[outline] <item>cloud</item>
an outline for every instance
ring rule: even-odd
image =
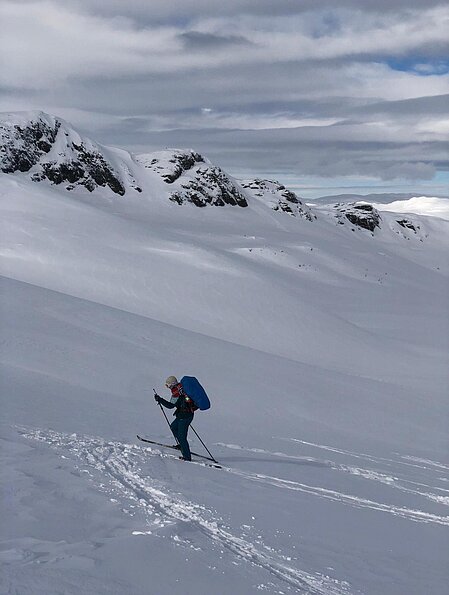
[[[179,34],[178,36],[184,43],[186,48],[196,50],[212,50],[216,48],[225,48],[231,46],[242,46],[251,45],[251,42],[242,35],[219,35],[210,33],[206,33],[198,31],[188,31]]]
[[[94,131],[99,140],[132,149],[158,148],[166,145],[194,146],[232,170],[282,171],[287,175],[376,176],[380,179],[427,177],[447,168],[447,100],[449,96],[449,78],[444,57],[448,50],[449,7],[441,2],[410,0],[405,1],[307,0],[230,0],[218,4],[205,0],[94,0],[56,2],[49,0],[4,0],[1,5],[2,36],[0,42],[0,107],[4,109],[42,109],[58,113],[86,132]]]
[[[386,180],[402,178],[412,181],[432,178],[436,171],[436,163],[442,169],[449,169],[448,144],[443,141],[412,141],[408,138],[383,139],[382,131],[365,138],[363,126],[305,127],[298,129],[293,128],[262,130],[191,129],[142,132],[142,121],[136,126],[137,134],[131,134],[136,152],[168,146],[173,147],[192,146],[239,176],[264,175],[290,176],[320,176],[324,178],[343,176],[362,176]],[[123,122],[123,133],[132,126],[132,122]]]
[[[1,5],[3,66],[0,80],[3,84],[33,88],[76,78],[123,76],[140,74],[183,73],[201,68],[211,70],[222,67],[239,67],[249,65],[255,68],[268,64],[294,63],[315,60],[325,61],[360,56],[364,54],[384,56],[394,53],[404,53],[425,46],[439,46],[447,43],[447,30],[449,26],[449,8],[439,7],[405,15],[368,16],[358,11],[332,15],[340,24],[334,31],[322,34],[318,43],[316,30],[324,21],[329,22],[329,15],[311,15],[295,23],[289,18],[268,19],[264,17],[256,21],[247,15],[243,15],[236,24],[235,19],[203,19],[194,30],[185,30],[178,24],[141,27],[126,16],[102,18],[47,1],[26,4],[7,1]]]
[[[294,17],[305,13],[334,10],[336,4],[335,0],[256,0],[228,0],[224,2],[212,2],[208,0],[151,0],[151,7],[147,0],[114,0],[70,0],[70,4],[74,9],[107,17],[129,15],[142,23],[167,22],[189,22],[203,18],[229,16],[236,18],[241,15],[250,15],[254,17],[268,16],[272,17],[285,16]],[[396,13],[401,11],[418,10],[444,5],[443,0],[385,0],[363,0],[363,10],[377,14]],[[339,0],[338,7],[352,10],[359,9],[362,3],[358,0]],[[15,0],[16,4],[33,4],[37,0]]]

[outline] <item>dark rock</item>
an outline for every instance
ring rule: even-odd
[[[0,124],[0,159],[1,171],[5,173],[26,172],[30,170],[34,165],[38,163],[41,156],[49,152],[60,127],[60,123],[56,122],[53,128],[39,118],[37,121],[31,122],[26,126]]]
[[[274,211],[284,212],[292,216],[298,216],[307,219],[311,221],[317,218],[306,205],[304,205],[297,195],[278,182],[271,180],[256,179],[249,182],[242,182],[242,186],[250,191],[255,196],[262,199],[268,203]]]
[[[190,150],[167,149],[167,150],[157,152],[154,156],[152,154],[146,155],[137,155],[137,162],[145,167],[158,173],[167,184],[172,184],[182,176],[186,172],[190,171],[198,164],[205,163],[205,159],[197,152]]]
[[[246,199],[237,186],[219,167],[209,166],[205,167],[197,168],[193,177],[181,185],[181,189],[171,194],[169,198],[178,204],[183,204],[189,202],[199,207],[203,207],[208,205],[221,206],[227,205],[244,207],[248,206]]]
[[[70,135],[66,128],[61,130],[62,122],[57,119],[41,114],[37,114],[25,125],[0,124],[0,159],[1,169],[4,173],[27,172],[34,168],[30,179],[41,182],[46,179],[57,185],[64,183],[69,183],[66,189],[71,190],[78,186],[83,186],[91,192],[98,186],[108,187],[114,192],[120,195],[125,194],[125,189],[112,167],[98,149],[90,143],[91,147],[87,148],[84,142],[69,142]],[[51,152],[59,133],[65,136],[59,152],[53,157]]]
[[[337,211],[337,219],[339,224],[344,224],[344,219],[346,219],[352,224],[360,228],[373,232],[376,228],[380,227],[381,217],[379,213],[371,204],[365,203],[340,203],[333,206]]]
[[[374,207],[370,204],[359,204],[353,203],[353,208],[358,211],[361,211],[365,212],[372,213],[375,211]]]
[[[185,172],[191,169],[198,163],[204,163],[204,158],[199,154],[193,151],[182,153],[174,153],[173,158],[169,161],[175,165],[172,172],[163,174],[162,176],[165,181],[170,184],[174,182]]]
[[[419,226],[415,226],[412,222],[406,219],[401,219],[403,220],[397,220],[397,222],[401,227],[412,230],[413,231],[416,233],[419,228]]]

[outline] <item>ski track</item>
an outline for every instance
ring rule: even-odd
[[[280,452],[273,452],[263,449],[245,447],[233,444],[216,443],[216,445],[235,450],[240,450],[301,461],[315,462],[333,470],[351,474],[370,480],[376,481],[398,490],[422,497],[445,506],[449,506],[449,497],[436,494],[430,492],[411,489],[399,483],[408,483],[445,492],[448,490],[405,479],[400,480],[396,477],[385,474],[375,470],[339,464],[329,460],[310,457],[291,455]],[[322,488],[307,485],[296,482],[268,476],[243,472],[232,469],[225,469],[228,471],[241,474],[248,478],[252,477],[255,481],[264,479],[268,483],[289,489],[313,493],[321,497],[338,500],[344,503],[359,507],[366,507],[400,516],[411,520],[423,522],[434,522],[438,524],[449,525],[449,518],[403,507],[391,506]],[[329,447],[321,447],[343,454],[347,452]],[[350,453],[358,458],[369,457],[374,460],[376,458],[369,455],[358,455]]]
[[[425,472],[430,472],[432,475],[432,480],[436,479],[439,481],[449,481],[449,477],[434,477],[435,471],[449,470],[449,466],[442,463],[416,457],[394,453],[399,458],[395,459],[382,457],[378,457],[364,453],[358,453],[329,446],[312,443],[297,439],[289,438],[280,438],[283,440],[299,443],[316,448],[368,461],[375,464],[385,465],[389,467],[393,467],[398,465],[420,469]],[[434,490],[446,492],[447,490],[437,486],[432,486],[426,483],[419,482],[404,478],[399,478],[402,482],[429,488]],[[417,491],[416,493],[443,504],[449,505],[449,501],[434,494],[428,494]],[[401,488],[397,484],[395,487]],[[392,480],[398,480],[393,477]],[[412,462],[404,462],[406,461],[414,461]]]
[[[439,470],[443,469],[445,470],[449,470],[449,466],[437,461],[433,461],[426,459],[421,458],[407,455],[397,455],[406,460],[413,461],[417,463],[422,463],[425,468],[435,468]]]
[[[449,467],[440,463],[428,460],[410,456],[398,455],[400,459],[395,459],[380,457],[378,457],[364,453],[358,453],[351,451],[325,445],[318,444],[305,441],[299,439],[279,437],[280,440],[303,444],[309,446],[352,457],[365,460],[376,463],[387,463],[388,466],[396,465],[400,465],[434,471],[433,466],[440,469],[449,469]],[[408,460],[413,462],[404,462]],[[418,463],[427,463],[425,464],[416,464]]]
[[[351,592],[349,584],[319,573],[312,574],[289,566],[280,560],[276,560],[276,554],[272,548],[262,545],[258,548],[252,543],[239,536],[233,535],[223,524],[221,520],[216,521],[216,513],[202,506],[186,500],[179,495],[171,494],[161,482],[142,476],[139,463],[148,462],[148,452],[160,456],[158,449],[136,445],[104,440],[98,437],[62,433],[51,430],[27,429],[22,427],[18,430],[25,438],[40,441],[49,446],[69,453],[91,467],[104,473],[108,480],[109,485],[101,483],[100,488],[105,491],[112,487],[134,503],[130,508],[139,508],[145,515],[148,524],[150,516],[155,516],[154,524],[164,527],[168,524],[187,523],[218,545],[245,561],[265,570],[275,577],[302,593],[310,595],[346,595]],[[283,487],[282,480],[265,476],[251,476],[223,466],[224,470],[245,478],[265,483],[275,480]],[[148,534],[152,531],[134,531],[133,534]],[[81,470],[91,478],[91,473],[85,469]]]

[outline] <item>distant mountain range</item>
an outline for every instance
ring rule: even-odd
[[[374,193],[364,194],[346,193],[335,195],[327,195],[312,199],[307,200],[312,204],[329,204],[337,202],[350,202],[362,200],[379,204],[386,204],[400,200],[408,200],[417,196],[419,196],[419,193]],[[439,196],[436,198],[449,198],[444,196]]]

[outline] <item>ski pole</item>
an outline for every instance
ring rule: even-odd
[[[158,404],[170,428],[170,430],[174,436],[175,439],[178,446],[180,445],[178,438],[174,434],[171,428],[169,421],[165,412],[160,402]],[[154,394],[157,395],[157,394],[154,388],[153,387]]]
[[[216,463],[218,463],[209,450],[206,446],[201,438],[192,425],[190,425],[191,428],[206,450],[210,456],[212,461],[213,460]]]

